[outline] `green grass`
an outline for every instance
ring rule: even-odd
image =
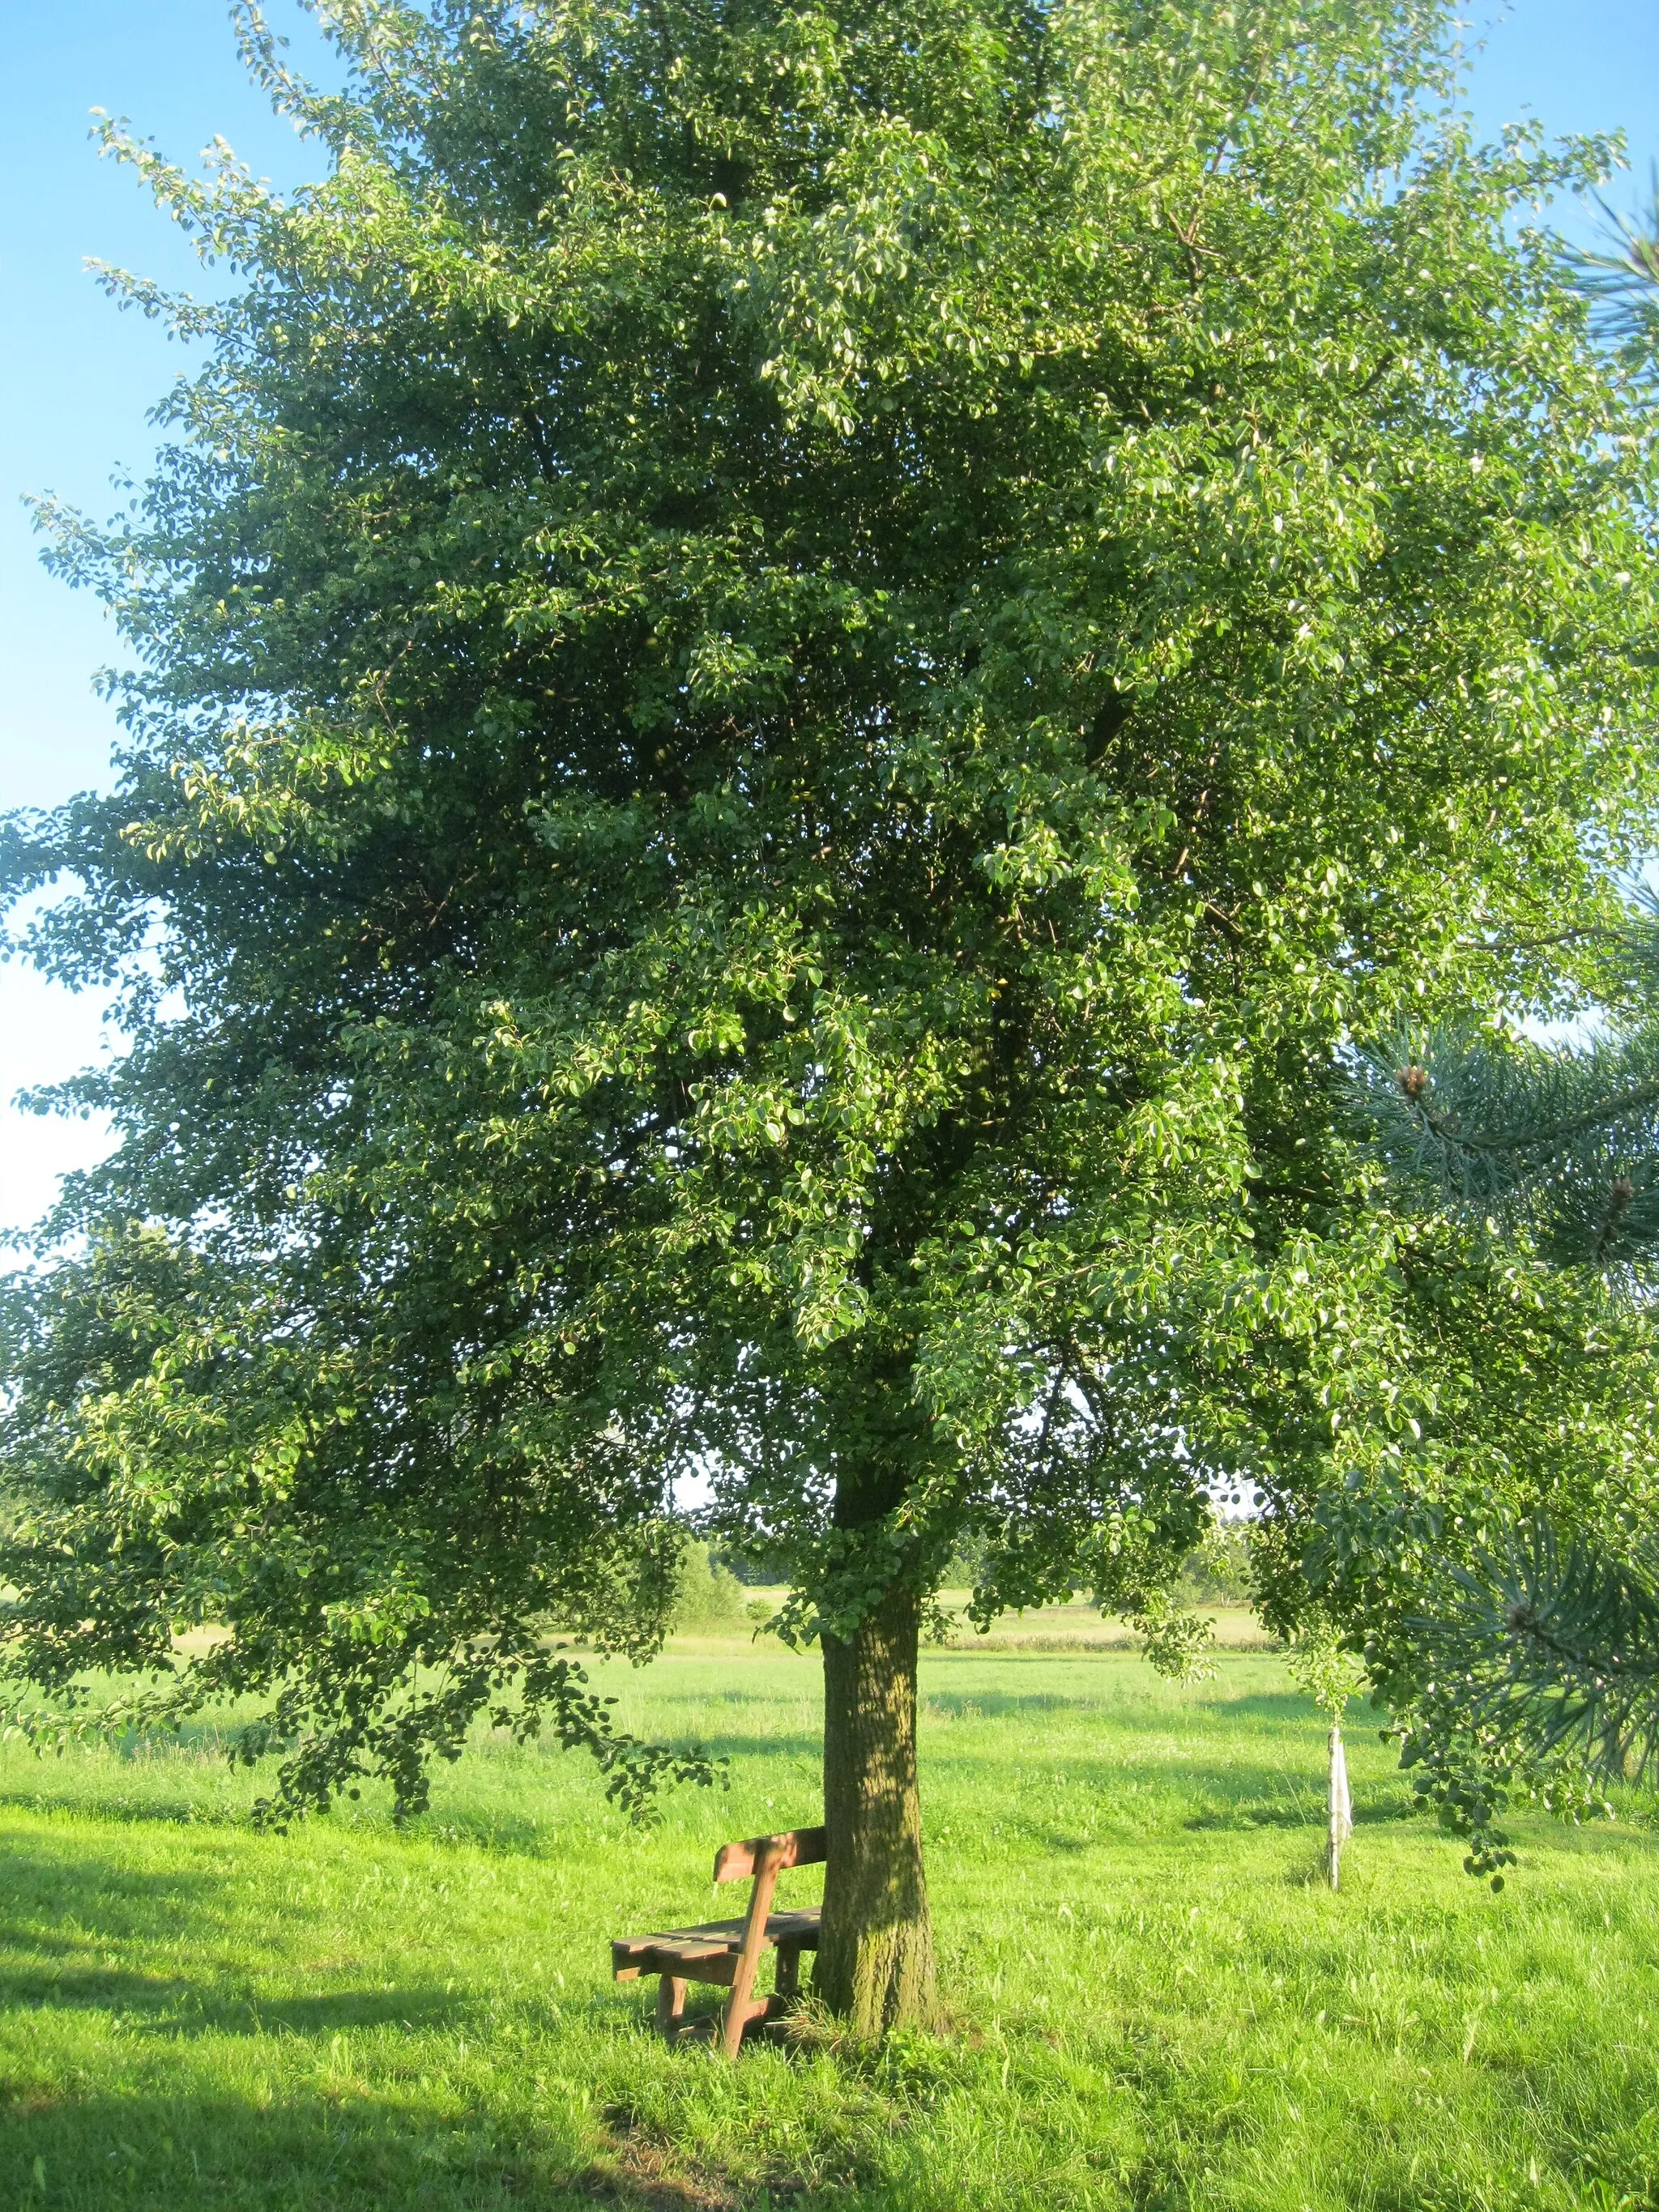
[[[1217,1682],[1179,1691],[1118,1653],[940,1652],[924,1660],[926,1814],[949,2034],[867,2050],[750,2051],[735,2068],[651,2039],[649,1985],[610,1983],[606,1939],[714,1910],[708,1867],[717,1842],[817,1813],[817,1674],[812,1661],[732,1646],[616,1674],[627,1722],[711,1741],[732,1757],[730,1794],[677,1796],[654,1833],[629,1832],[583,1764],[486,1741],[440,1778],[429,1820],[399,1837],[371,1805],[276,1838],[246,1826],[253,1781],[225,1770],[211,1741],[39,1762],[15,1746],[0,1758],[0,2207],[332,2208],[684,2207],[1216,2208],[1216,2212],[1647,2206],[1659,2202],[1659,1856],[1641,1821],[1579,1832],[1528,1825],[1521,1867],[1500,1897],[1467,1880],[1454,1848],[1413,1820],[1389,1753],[1353,1729],[1358,1825],[1340,1897],[1318,1887],[1322,1730],[1270,1655],[1230,1654]],[[786,1876],[783,1900],[811,1897],[815,1875]]]

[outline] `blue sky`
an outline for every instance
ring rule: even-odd
[[[188,161],[216,135],[279,185],[301,181],[318,158],[246,82],[222,0],[0,0],[0,808],[47,805],[106,779],[113,716],[93,692],[93,672],[118,652],[99,607],[45,574],[21,497],[51,491],[101,516],[119,502],[111,480],[124,471],[141,475],[154,442],[145,414],[185,363],[156,326],[116,310],[82,266],[92,257],[198,290],[202,280],[185,241],[154,210],[129,173],[99,157],[88,138],[89,109],[125,116],[173,161]],[[1465,9],[1472,110],[1484,135],[1529,112],[1553,134],[1623,128],[1640,178],[1659,149],[1659,0],[1515,0]],[[95,1127],[18,1113],[9,1103],[20,1086],[54,1080],[95,1057],[103,1046],[98,998],[77,999],[15,964],[0,969],[0,1229],[27,1224],[42,1212],[63,1170],[97,1157],[102,1137]],[[273,0],[270,18],[292,33],[301,64],[323,58],[312,26],[293,8]],[[1636,180],[1622,179],[1612,197],[1629,204]],[[1569,209],[1563,227],[1583,227]]]

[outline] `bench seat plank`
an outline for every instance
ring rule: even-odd
[[[612,1942],[613,1978],[621,1981],[655,1972],[730,1987],[745,1923],[738,1919],[668,1930],[634,1939],[617,1939]],[[818,1938],[820,1908],[814,1907],[769,1914],[763,1938],[769,1948],[816,1948]]]

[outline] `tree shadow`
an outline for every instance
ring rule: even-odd
[[[181,2203],[226,2203],[255,2212],[380,2212],[390,2205],[441,2212],[502,2212],[529,2204],[558,2212],[602,2201],[639,2209],[702,2203],[669,2177],[634,2171],[600,2154],[580,2101],[537,2100],[532,2109],[453,2075],[356,2078],[349,2054],[311,2081],[284,2086],[284,2063],[270,2056],[297,2040],[323,2052],[349,2049],[353,2033],[388,2027],[444,2034],[489,2014],[489,1991],[450,1991],[425,1978],[264,1992],[260,1967],[226,1973],[219,1964],[236,1880],[204,1865],[135,1869],[70,1836],[56,1844],[0,1849],[0,2008],[11,2021],[0,2050],[0,2203],[62,2204],[111,2212],[177,2212]],[[74,2062],[92,2013],[116,2018],[127,2087],[106,2087]],[[146,1972],[143,1947],[155,1942],[174,1953]],[[306,1971],[273,1960],[271,1979]],[[607,1990],[598,2012],[617,2009]]]
[[[147,1795],[137,1799],[122,1790],[118,1772],[111,1772],[106,1788],[51,1790],[47,1788],[0,1790],[0,1810],[68,1814],[144,1825],[214,1827],[248,1825],[249,1809],[246,1805],[211,1806],[187,1796]]]
[[[1291,1788],[1285,1775],[1260,1770],[1243,1774],[1235,1770],[1222,1776],[1194,1777],[1208,1784],[1212,1802],[1189,1814],[1182,1824],[1187,1831],[1322,1828],[1327,1818],[1326,1784],[1324,1774],[1312,1770]],[[1355,1826],[1395,1824],[1421,1816],[1410,1797],[1397,1793],[1391,1800],[1370,1797],[1354,1804],[1352,1817]],[[1383,1789],[1395,1778],[1384,1778]]]
[[[1243,1717],[1273,1720],[1310,1726],[1322,1723],[1322,1717],[1313,1702],[1296,1690],[1249,1692],[1233,1696],[1212,1696],[1197,1700],[1198,1708],[1229,1720]]]
[[[1096,1709],[1102,1701],[1097,1698],[1045,1692],[1025,1693],[985,1691],[957,1692],[928,1689],[921,1700],[923,1711],[957,1718],[992,1719],[1031,1714]]]
[[[377,2026],[441,2027],[478,2011],[484,1999],[421,1981],[291,1994],[264,1993],[249,1976],[239,1982],[163,1966],[155,1971],[110,1961],[113,1946],[177,1942],[199,1933],[204,1954],[222,1934],[221,1899],[229,1885],[206,1869],[135,1869],[69,1839],[51,1850],[9,1844],[0,1850],[0,1872],[9,1910],[0,1923],[0,2006],[67,2012],[116,2012],[141,2032],[151,2028],[171,2038],[266,2033],[278,2027],[308,2035]],[[291,1962],[277,1961],[277,1972],[295,1972]]]
[[[218,2203],[273,2212],[303,2205],[330,2212],[383,2212],[390,2206],[464,2212],[574,2212],[599,2201],[640,2209],[698,2201],[594,2158],[591,2141],[575,2121],[545,2110],[532,2123],[507,2118],[481,2100],[456,2103],[413,2096],[333,2099],[319,2093],[268,2100],[195,2092],[64,2097],[15,2072],[0,2081],[0,2189],[12,2203],[96,2206],[100,2212],[177,2212],[180,2203]]]
[[[822,1738],[819,1733],[742,1735],[728,1731],[698,1737],[697,1745],[705,1752],[721,1757],[761,1757],[792,1756],[817,1761],[822,1756]],[[675,1747],[690,1748],[689,1738]]]
[[[1212,1806],[1188,1818],[1182,1825],[1186,1832],[1228,1831],[1236,1832],[1263,1828],[1303,1830],[1318,1826],[1323,1808],[1304,1809],[1282,1801],[1265,1802],[1253,1800],[1229,1806]]]
[[[32,1972],[0,1967],[0,2007],[61,2012],[116,2012],[131,2027],[163,2031],[169,2039],[288,2031],[305,2037],[392,2026],[411,2029],[444,2027],[486,2010],[484,1999],[447,1992],[436,1984],[340,1989],[313,1996],[280,1996],[228,1991],[185,1976],[149,1975],[140,1971],[72,1962],[64,1967]]]
[[[1186,1705],[1175,1711],[1148,1698],[1145,1704],[1086,1690],[1073,1693],[1054,1692],[949,1691],[927,1687],[921,1695],[922,1711],[951,1718],[996,1719],[1064,1712],[1109,1717],[1112,1728],[1123,1733],[1167,1735],[1173,1726],[1189,1725],[1195,1720],[1224,1727],[1242,1719],[1277,1721],[1289,1726],[1316,1727],[1320,1717],[1314,1705],[1295,1690],[1193,1695]]]

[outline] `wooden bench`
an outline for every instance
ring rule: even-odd
[[[777,1876],[786,1869],[824,1862],[825,1829],[818,1827],[764,1836],[722,1846],[714,1862],[714,1882],[754,1877],[744,1917],[612,1942],[613,1977],[619,1981],[658,1973],[657,2026],[671,2043],[684,2035],[714,2034],[727,2056],[735,2056],[750,2022],[779,2016],[798,1990],[800,1953],[817,1948],[820,1908],[773,1912],[770,1908]],[[730,1994],[719,2016],[689,2023],[684,2014],[687,1983],[696,1981],[728,1988]],[[769,1948],[778,1953],[774,1994],[756,1999],[751,1993],[761,1956]]]

